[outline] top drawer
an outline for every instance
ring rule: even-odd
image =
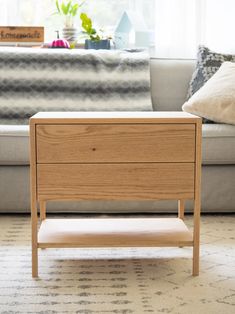
[[[113,124],[81,125],[77,124],[73,125],[37,125],[36,129],[37,163],[77,163],[130,162],[194,162],[195,158],[195,124]]]

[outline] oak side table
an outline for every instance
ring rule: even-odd
[[[193,247],[193,275],[199,275],[199,239],[200,217],[201,149],[201,118],[193,115],[181,112],[101,112],[97,113],[73,112],[46,112],[36,114],[30,120],[31,172],[31,210],[32,232],[32,277],[38,277],[38,248],[45,248],[114,247],[180,247],[189,246]],[[178,200],[178,217],[172,218],[158,218],[50,219],[46,219],[46,201],[65,201],[74,200]],[[185,200],[194,200],[194,217],[193,232],[189,231],[184,221],[184,206]],[[40,212],[40,226],[38,229],[38,208]]]

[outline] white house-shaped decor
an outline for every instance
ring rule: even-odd
[[[116,28],[114,37],[115,43],[116,48],[118,49],[138,47],[148,47],[150,43],[150,33],[145,23],[143,18],[139,13],[133,12],[125,11],[122,16]]]

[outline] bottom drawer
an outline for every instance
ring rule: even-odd
[[[38,200],[53,200],[57,199],[80,200],[142,200],[165,199],[194,199],[194,163],[130,163],[128,164],[37,164],[37,190]]]

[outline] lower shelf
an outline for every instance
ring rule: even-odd
[[[109,219],[111,218],[101,219],[98,218],[94,219],[47,219],[42,222],[38,234],[38,248],[60,248],[87,247],[160,247],[189,246],[193,246],[193,239],[192,234],[182,220],[177,218],[119,218]]]

